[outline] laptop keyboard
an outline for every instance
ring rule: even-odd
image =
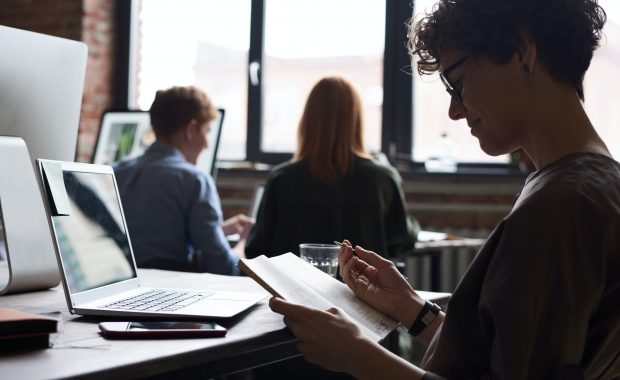
[[[211,293],[188,292],[164,290],[153,290],[102,306],[104,308],[122,310],[147,311],[173,312],[181,309],[189,305],[208,297]]]

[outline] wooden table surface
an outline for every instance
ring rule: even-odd
[[[53,289],[14,295],[0,296],[0,306],[36,313],[49,313],[62,319],[59,333],[52,336],[53,348],[33,351],[0,352],[0,379],[14,379],[21,380],[89,377],[89,379],[106,378],[128,379],[149,376],[170,376],[169,372],[178,372],[183,378],[200,377],[204,379],[250,368],[299,355],[295,347],[295,339],[285,328],[281,316],[271,312],[267,305],[268,296],[258,304],[235,318],[217,321],[229,329],[226,337],[216,338],[150,340],[108,340],[100,336],[97,324],[105,318],[80,317],[69,314],[61,285],[60,286]],[[145,286],[164,286],[168,287],[263,292],[262,288],[249,278],[141,269],[139,274]]]

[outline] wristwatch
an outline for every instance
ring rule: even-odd
[[[422,309],[419,313],[416,319],[408,331],[410,335],[414,336],[418,336],[434,319],[439,313],[442,309],[437,305],[429,301],[426,301]]]

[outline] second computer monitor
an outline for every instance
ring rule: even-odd
[[[115,110],[105,111],[102,117],[97,141],[91,163],[111,165],[123,159],[141,155],[155,140],[155,136],[150,125],[149,111]],[[198,158],[196,166],[202,171],[215,177],[217,170],[217,154],[225,113],[224,109],[218,109],[218,114],[211,124],[210,130],[207,137],[208,147]]]
[[[143,153],[146,148],[155,140],[150,125],[150,118],[147,111],[124,110],[107,110],[102,116],[98,135],[91,161],[96,164],[103,164],[110,165],[123,159],[137,156]]]

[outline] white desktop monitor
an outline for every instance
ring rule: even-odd
[[[25,141],[28,148],[33,166],[37,158],[71,161],[75,159],[78,129],[87,57],[87,47],[84,43],[8,27],[0,26],[0,109],[0,135],[21,137]]]
[[[96,145],[92,158],[92,163],[111,165],[125,158],[137,157],[143,153],[155,139],[150,123],[149,111],[125,110],[110,110],[103,113]],[[198,158],[196,165],[202,171],[216,177],[216,164],[222,125],[224,120],[225,111],[218,108],[218,114],[211,124],[210,130],[207,136],[208,147]]]
[[[0,280],[8,278],[7,282],[0,281],[0,294],[46,288],[57,285],[59,276],[49,228],[41,195],[34,172],[34,163],[37,158],[74,161],[87,58],[87,47],[84,43],[8,27],[0,26],[0,147],[2,184],[0,188],[0,224],[3,230],[0,236],[0,260],[8,259],[9,276],[0,276]]]

